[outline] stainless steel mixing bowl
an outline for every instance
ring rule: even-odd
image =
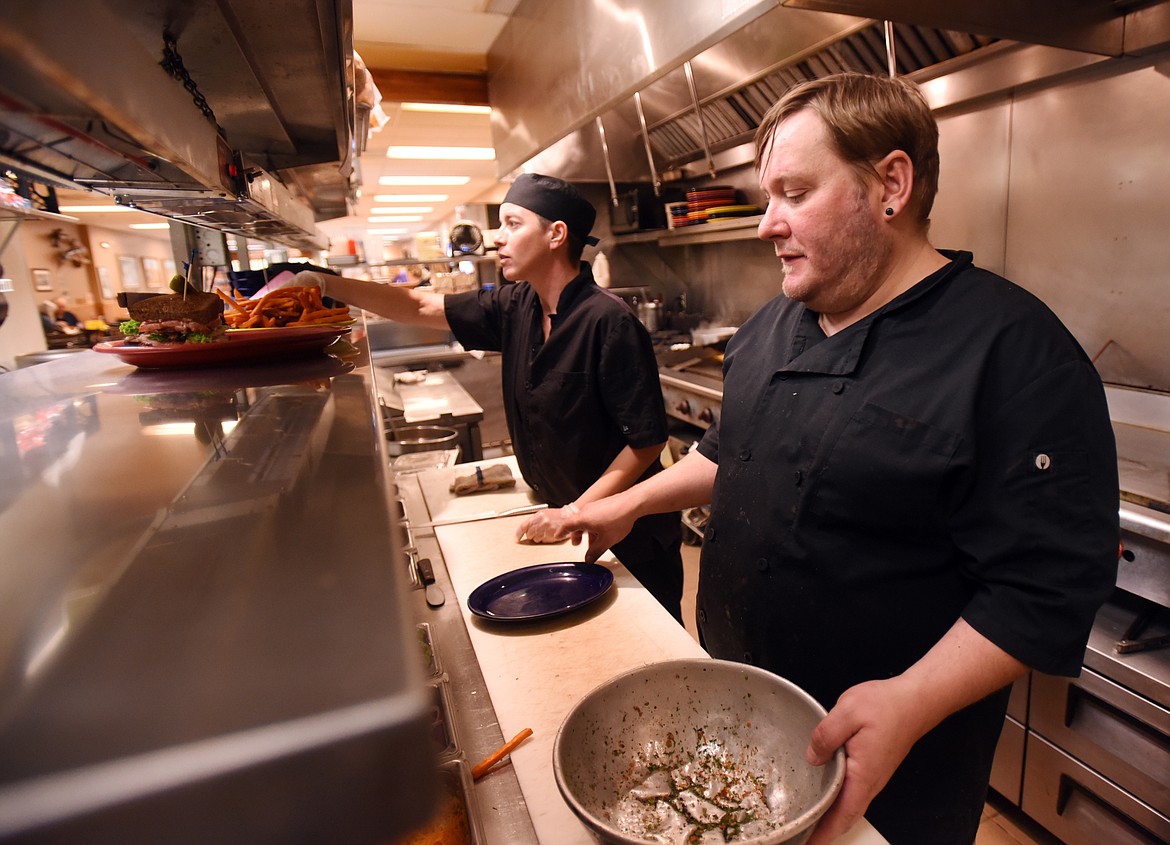
[[[658,662],[626,672],[594,689],[571,710],[558,731],[553,751],[555,780],[566,802],[600,842],[621,845],[642,845],[651,840],[628,813],[631,794],[657,772],[676,770],[714,749],[735,765],[730,770],[748,772],[766,784],[767,806],[783,810],[783,820],[774,822],[767,832],[742,833],[732,841],[757,845],[804,842],[841,789],[846,764],[841,750],[827,766],[814,767],[803,757],[812,732],[826,712],[813,698],[794,684],[762,669],[728,661],[699,658]]]

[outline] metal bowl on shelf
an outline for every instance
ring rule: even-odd
[[[839,793],[844,779],[845,762],[842,750],[826,766],[812,766],[805,760],[804,751],[825,710],[812,696],[791,682],[753,666],[714,659],[698,658],[658,662],[626,672],[596,688],[573,708],[558,731],[553,750],[554,775],[563,798],[598,841],[607,845],[640,845],[647,842],[685,842],[707,830],[747,845],[802,844]]]
[[[387,448],[392,457],[410,453],[451,449],[457,447],[458,433],[455,429],[441,426],[416,425],[386,429]]]

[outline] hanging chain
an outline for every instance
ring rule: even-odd
[[[192,94],[195,105],[199,108],[206,118],[218,126],[213,112],[204,96],[198,89],[196,84],[191,78],[177,49],[177,43],[174,37],[164,32],[164,44],[163,57],[160,64],[167,73],[182,84],[187,91]]]

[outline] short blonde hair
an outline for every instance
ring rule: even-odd
[[[756,133],[756,167],[761,170],[766,163],[770,143],[780,123],[796,112],[807,108],[815,112],[826,125],[836,153],[857,172],[862,180],[875,178],[874,164],[896,149],[905,152],[913,164],[911,203],[921,228],[927,228],[938,184],[939,164],[937,123],[917,85],[905,79],[850,72],[832,75],[800,84],[788,90],[764,117]]]

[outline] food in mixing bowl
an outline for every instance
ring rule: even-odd
[[[635,764],[636,776],[645,775],[618,803],[612,821],[622,832],[651,842],[672,845],[712,845],[749,840],[781,826],[788,820],[788,799],[778,768],[761,774],[742,753],[738,755],[722,742],[707,738],[700,732],[695,750],[680,761],[672,738],[644,750]]]

